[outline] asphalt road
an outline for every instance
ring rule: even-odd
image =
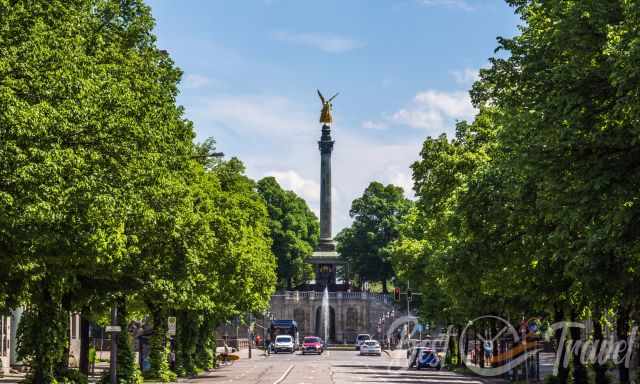
[[[381,357],[374,356],[361,356],[355,351],[328,351],[321,355],[303,355],[298,352],[291,354],[279,354],[266,357],[255,353],[253,359],[242,359],[229,366],[215,371],[204,377],[188,380],[195,383],[246,384],[339,384],[372,383],[402,384],[413,383],[477,384],[488,382],[482,380],[447,371],[425,370],[407,370],[405,358],[392,358],[384,353]]]

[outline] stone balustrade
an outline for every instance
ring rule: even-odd
[[[390,305],[393,304],[393,299],[391,295],[385,294],[365,292],[329,292],[329,300],[364,300],[375,301]],[[322,300],[323,292],[315,291],[283,291],[273,296],[284,296],[285,300],[298,300],[301,298],[311,300]]]

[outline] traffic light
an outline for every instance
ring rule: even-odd
[[[400,288],[396,287],[394,291],[394,295],[395,301],[400,301],[400,298],[401,292]]]
[[[412,300],[412,292],[409,288],[407,291],[407,300],[410,301]]]

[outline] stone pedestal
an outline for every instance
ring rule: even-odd
[[[393,310],[393,298],[388,295],[363,292],[333,292],[329,294],[330,332],[329,340],[333,343],[343,344],[341,343],[353,344],[358,333],[368,333],[375,338],[380,338],[377,329],[378,325],[377,321],[382,314]],[[271,310],[276,319],[291,319],[297,322],[299,329],[300,337],[313,335],[323,337],[322,322],[322,292],[305,291],[301,292],[295,291],[287,291],[273,296],[271,302]]]

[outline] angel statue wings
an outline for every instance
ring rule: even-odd
[[[337,97],[339,93],[337,93],[329,99],[325,101],[325,99],[319,90],[316,90],[319,96],[322,103],[322,108],[319,122],[325,124],[332,124],[332,114],[331,116],[332,105],[331,101]]]

